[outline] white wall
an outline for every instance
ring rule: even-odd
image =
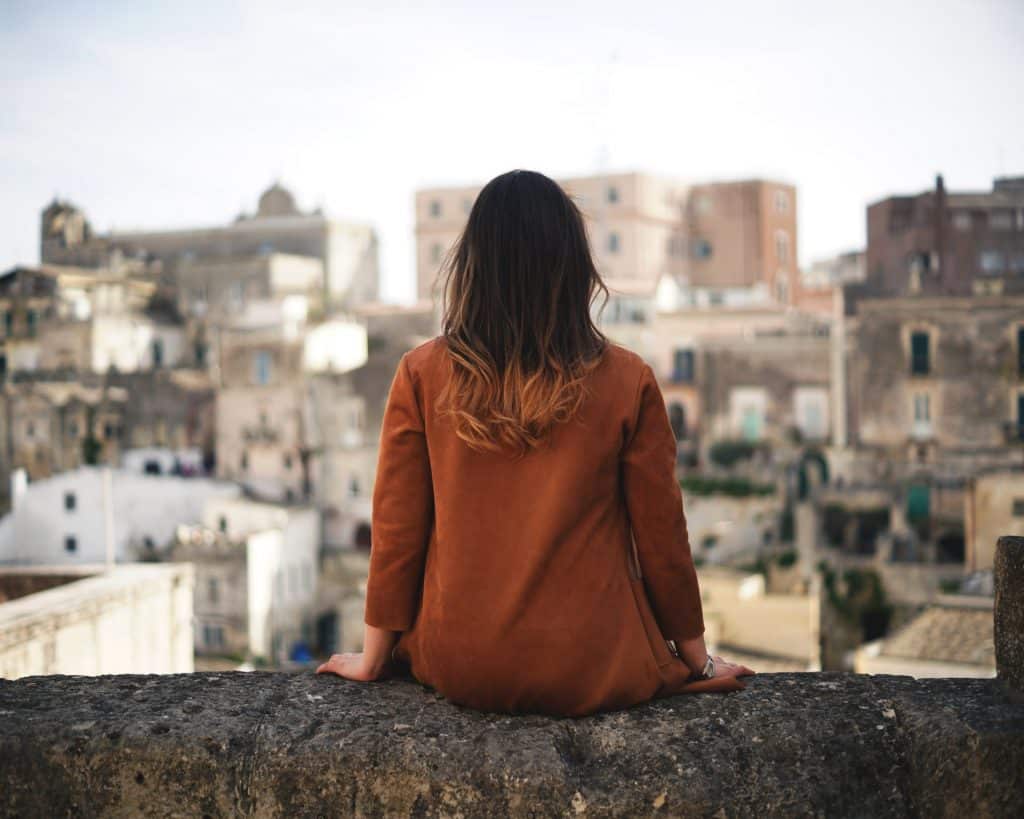
[[[10,563],[79,565],[104,562],[106,554],[106,527],[104,511],[102,467],[83,467],[50,478],[30,483],[15,503],[9,516],[13,521],[13,537],[0,543],[0,562]],[[141,545],[148,536],[158,549],[171,541],[177,525],[198,521],[210,497],[236,497],[241,493],[236,485],[207,479],[139,475],[115,469],[111,474],[114,552],[116,561],[135,560],[133,547]],[[69,535],[76,539],[77,547],[74,552],[67,551],[65,541]],[[66,493],[74,494],[74,510],[65,509]]]
[[[945,662],[889,656],[882,654],[885,640],[877,640],[860,646],[855,652],[854,669],[855,673],[905,675],[917,678],[990,678],[996,676],[996,668],[977,665]]]
[[[303,622],[312,620],[318,582],[318,556],[320,540],[319,516],[313,508],[291,511],[285,528],[254,533],[247,538],[247,555],[249,598],[250,647],[253,653],[271,660],[280,661],[283,653],[300,637]]]
[[[173,366],[181,361],[185,345],[184,331],[180,327],[159,324],[137,316],[99,315],[93,318],[93,324],[91,361],[93,372],[106,372],[112,364],[121,372],[132,372],[151,369],[153,365],[152,345],[154,340],[160,340],[163,347],[162,367]]]
[[[0,677],[11,679],[30,675],[67,674],[84,675],[142,673],[189,673],[193,671],[192,615],[193,573],[191,564],[118,566],[100,574],[0,604]]]
[[[807,663],[808,671],[820,667],[819,647],[820,613],[817,589],[808,595],[765,594],[764,576],[714,568],[702,568],[697,571],[706,615],[718,623],[715,642],[752,652],[795,659]]]
[[[299,637],[303,621],[311,621],[319,579],[320,515],[314,508],[282,506],[240,499],[211,499],[203,512],[203,525],[210,529],[225,532],[231,540],[245,540],[246,557],[249,645],[252,654],[273,661],[282,659],[274,654],[276,635],[283,651]]]

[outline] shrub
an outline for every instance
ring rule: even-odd
[[[774,494],[776,488],[770,484],[759,484],[745,478],[716,478],[700,476],[687,476],[680,481],[680,486],[689,493],[700,496],[706,496],[719,494],[735,497],[764,496]]]
[[[757,449],[756,444],[743,440],[723,440],[715,443],[710,447],[709,456],[712,462],[724,468],[730,468],[741,461],[748,460],[752,458]]]
[[[796,564],[797,560],[797,555],[796,551],[791,549],[777,555],[776,560],[777,565],[782,568],[787,568]]]

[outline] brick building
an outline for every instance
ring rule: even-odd
[[[947,192],[941,175],[936,178],[935,189],[917,194],[893,196],[870,205],[867,210],[866,282],[851,291],[854,296],[879,297],[922,295],[1024,294],[1024,177],[997,178],[989,192]]]

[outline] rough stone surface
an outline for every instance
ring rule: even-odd
[[[1024,702],[1024,537],[1004,536],[997,543],[994,571],[995,596],[994,607],[994,637],[998,678],[1003,680],[1014,699]]]
[[[677,696],[623,711],[574,720],[483,714],[456,707],[412,681],[358,684],[325,675],[233,672],[162,676],[38,677],[0,683],[0,814],[15,816],[579,816],[893,816],[1024,816],[1024,705],[1013,704],[997,680],[933,680],[831,673],[759,674],[742,693]]]

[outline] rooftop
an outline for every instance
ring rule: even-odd
[[[931,606],[883,641],[881,653],[886,656],[920,660],[978,665],[996,669],[992,611],[973,607]]]

